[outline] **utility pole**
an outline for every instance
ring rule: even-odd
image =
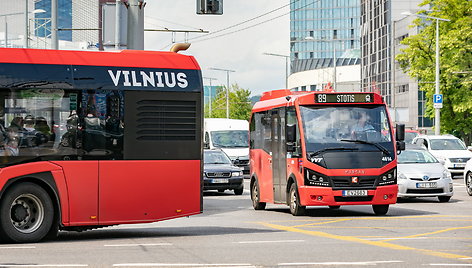
[[[226,96],[226,118],[229,119],[229,85],[230,87],[229,78],[229,73],[232,72],[236,72],[233,70],[217,68],[208,68],[212,70],[225,71],[227,75],[227,79]]]
[[[144,50],[144,9],[145,5],[144,0],[129,0],[126,6],[128,10],[128,14],[127,44],[128,49],[140,50]]]
[[[120,24],[121,4],[121,0],[116,0],[115,15],[115,49],[118,50],[120,49],[120,39],[121,31]]]
[[[276,56],[280,57],[284,57],[285,59],[285,88],[288,89],[288,62],[290,58],[290,56],[278,54],[272,53],[262,53],[265,55]]]
[[[58,0],[51,0],[51,33],[52,49],[59,49],[58,36]]]
[[[216,78],[204,77],[202,78],[207,79],[210,81],[209,100],[209,116],[211,119],[212,111],[212,80],[217,80]]]
[[[24,42],[24,47],[27,48],[29,47],[29,23],[28,12],[29,14],[28,7],[28,0],[25,0],[25,25]]]

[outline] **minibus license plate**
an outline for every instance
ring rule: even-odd
[[[367,190],[344,190],[343,189],[342,194],[344,197],[355,196],[366,196],[368,195]]]
[[[420,182],[422,183],[417,183],[417,188],[437,188],[437,182]]]
[[[214,179],[213,178],[212,183],[227,183],[230,181],[227,179]]]

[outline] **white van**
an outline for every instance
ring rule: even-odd
[[[204,118],[204,148],[209,149],[219,148],[222,150],[228,155],[235,165],[239,166],[243,172],[245,177],[249,177],[249,125],[248,121],[235,119],[215,118]]]

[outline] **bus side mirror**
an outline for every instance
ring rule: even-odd
[[[292,125],[287,125],[286,130],[286,142],[288,143],[292,143],[296,142],[296,125],[294,124],[290,124]]]
[[[397,124],[396,127],[396,140],[399,141],[404,141],[405,139],[405,125],[403,124]]]

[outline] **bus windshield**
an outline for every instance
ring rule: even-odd
[[[224,131],[211,131],[211,138],[214,146],[220,148],[235,148],[242,147],[240,148],[249,147],[248,143],[248,139],[249,139],[247,130],[226,130]]]
[[[385,106],[379,105],[377,106],[365,106],[361,107],[347,106],[338,106],[334,107],[326,106],[301,106],[300,108],[307,151],[309,153],[330,150],[335,150],[332,148],[338,148],[343,150],[350,149],[358,151],[387,151],[393,156],[393,146],[390,126]]]

